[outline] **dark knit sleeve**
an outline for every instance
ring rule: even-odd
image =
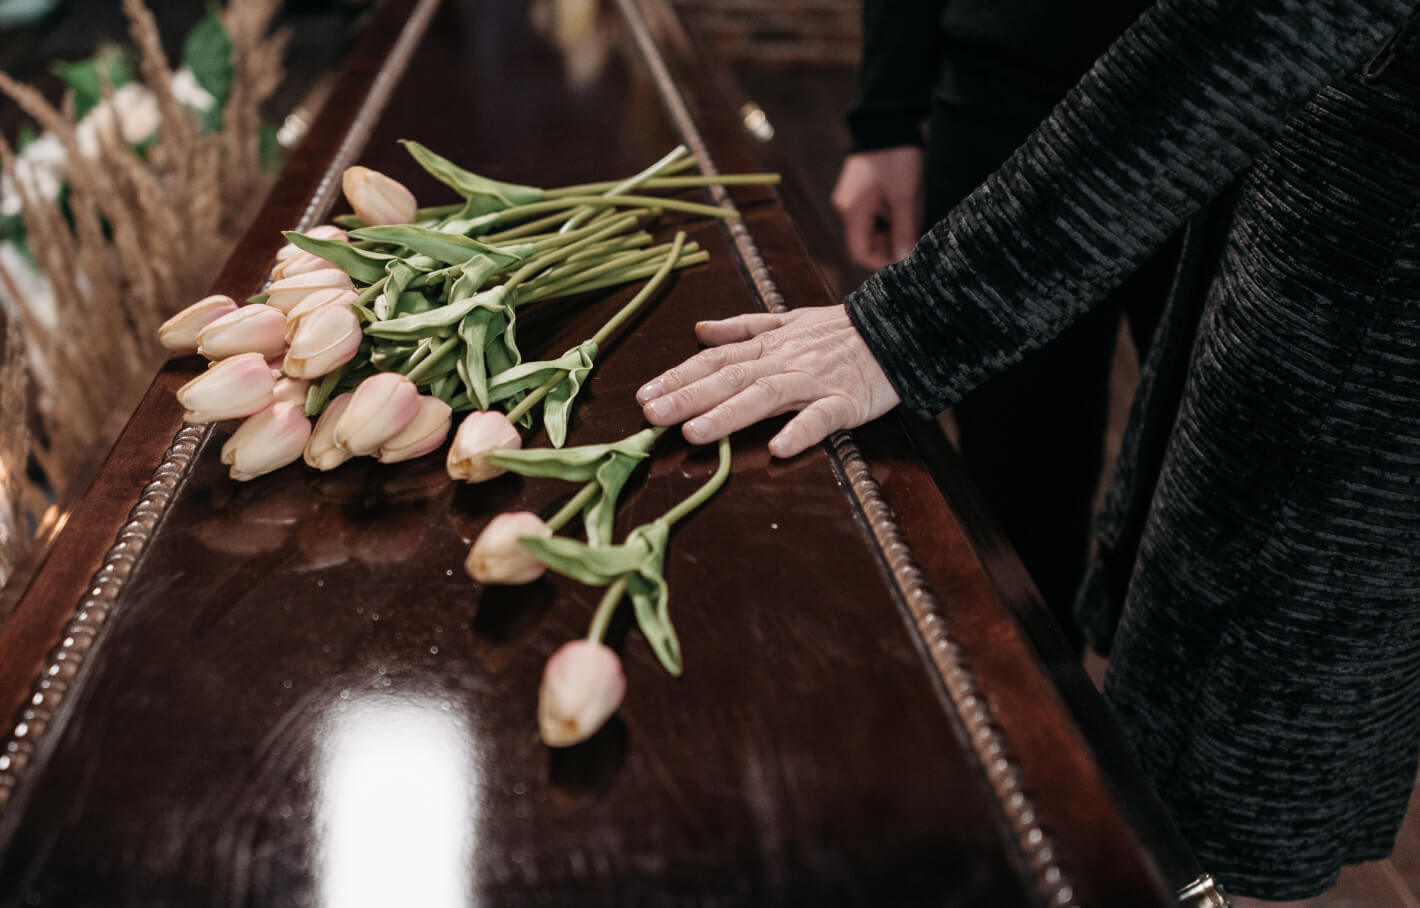
[[[905,145],[922,145],[922,123],[929,109],[932,87],[939,73],[942,49],[939,22],[946,0],[865,0],[863,8],[863,57],[860,72],[860,99],[847,118],[855,152]]]
[[[906,259],[875,274],[845,300],[850,316],[906,404],[924,414],[939,412],[986,379],[1050,339],[1105,295],[1268,145],[1286,119],[1329,82],[1359,66],[1420,6],[1420,0],[1161,0],[1125,33],[1003,167],[932,229]]]

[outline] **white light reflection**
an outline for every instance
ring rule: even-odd
[[[329,908],[384,908],[394,905],[455,908],[471,905],[472,855],[477,799],[477,768],[469,730],[461,714],[436,701],[373,695],[344,704],[330,716],[323,740],[317,814],[320,827],[319,887],[321,904]]]

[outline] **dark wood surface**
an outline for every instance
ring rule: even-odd
[[[469,542],[493,514],[515,507],[547,508],[565,492],[555,483],[506,477],[482,486],[454,486],[444,474],[441,455],[392,468],[361,461],[321,475],[297,465],[245,486],[228,481],[217,453],[231,426],[220,426],[199,452],[0,820],[0,904],[981,905],[1037,905],[1037,882],[899,590],[860,510],[829,447],[781,463],[767,457],[768,424],[736,437],[732,482],[673,535],[668,577],[687,664],[683,679],[669,679],[625,621],[614,632],[626,663],[630,693],[617,719],[585,746],[551,753],[535,737],[534,711],[541,664],[559,644],[583,633],[598,592],[558,579],[515,590],[479,589],[460,569]],[[923,453],[940,439],[914,438],[892,417],[854,434],[983,691],[1079,905],[1162,906],[1189,866],[1163,847],[1118,797],[1138,784],[1127,764],[1110,762],[1067,707],[1084,695],[1029,608],[1004,602],[943,496]],[[426,204],[448,198],[404,157],[394,140],[411,136],[492,177],[554,185],[632,173],[680,141],[645,64],[611,21],[606,63],[591,81],[568,83],[576,65],[530,27],[525,3],[446,1],[359,159],[406,181]],[[181,420],[171,392],[202,363],[174,360],[158,378],[0,637],[0,709],[17,711]],[[580,406],[571,444],[613,440],[641,425],[631,394],[641,382],[693,352],[692,323],[757,308],[760,299],[720,224],[685,225],[711,255],[606,351]],[[411,4],[390,3],[216,289],[240,297],[257,289],[281,237],[310,200]],[[794,306],[831,301],[774,192],[735,193],[776,284]],[[673,31],[662,39],[722,171],[761,166],[703,65]],[[656,516],[712,470],[712,453],[669,440],[630,497],[622,527]],[[631,291],[519,316],[524,350],[557,352],[588,335]]]

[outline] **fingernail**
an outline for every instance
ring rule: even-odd
[[[645,408],[648,414],[653,418],[659,420],[665,420],[670,414],[672,403],[667,399],[661,398],[651,401]]]
[[[642,386],[636,393],[635,397],[638,403],[645,403],[661,395],[662,391],[661,381],[654,380]]]
[[[684,427],[684,433],[688,440],[695,441],[703,438],[710,433],[710,421],[704,417],[699,417],[686,423]]]
[[[788,439],[781,435],[777,435],[770,440],[768,447],[772,456],[779,457],[784,456],[784,452],[788,446]]]

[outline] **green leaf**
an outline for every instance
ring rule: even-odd
[[[406,339],[423,336],[441,328],[449,328],[460,322],[473,312],[486,310],[500,312],[506,310],[511,315],[511,307],[507,305],[508,291],[501,284],[482,292],[424,312],[401,316],[372,324],[366,328],[366,333],[372,336],[399,339]]]
[[[360,249],[344,241],[310,237],[295,231],[284,231],[283,236],[297,247],[326,260],[355,279],[371,285],[385,276],[387,263],[398,258],[397,256]]]
[[[504,400],[516,393],[537,388],[558,372],[589,369],[596,354],[596,345],[590,341],[573,348],[554,360],[528,361],[492,376],[489,389],[490,400],[496,403]]]
[[[437,304],[418,291],[407,291],[401,294],[392,314],[396,316],[411,315],[429,311],[437,307]]]
[[[460,359],[463,368],[456,367],[469,397],[483,410],[489,407],[487,351],[491,343],[496,346],[498,337],[502,336],[509,328],[509,319],[513,317],[511,308],[504,310],[477,308],[467,314],[459,324],[458,333],[464,344],[464,355]]]
[[[74,96],[76,121],[81,119],[103,100],[103,90],[99,67],[102,67],[111,87],[115,89],[133,80],[133,70],[126,53],[116,47],[107,47],[91,58],[75,62],[54,61],[50,70],[61,79]]]
[[[619,497],[625,485],[638,467],[641,459],[621,453],[614,453],[607,456],[594,475],[599,487],[598,495],[583,514],[584,526],[588,542],[595,546],[608,545],[613,541],[615,517]]]
[[[33,124],[27,123],[20,127],[17,136],[15,147],[17,152],[23,152],[35,141],[39,138],[39,132]]]
[[[636,572],[653,554],[643,541],[629,542],[625,545],[594,547],[566,537],[555,536],[547,538],[523,537],[521,541],[531,553],[555,572],[589,585],[604,586],[623,574]]]
[[[356,239],[400,245],[449,265],[460,265],[479,255],[493,259],[500,268],[518,262],[521,258],[501,248],[489,245],[468,237],[411,225],[404,224],[364,227],[351,231],[349,235]]]
[[[421,167],[441,182],[453,189],[469,201],[460,214],[464,217],[470,217],[544,199],[543,190],[537,187],[499,182],[478,175],[461,168],[417,142],[409,140],[400,140],[406,149]]]
[[[198,84],[216,100],[204,119],[204,128],[209,132],[221,131],[223,123],[223,112],[229,97],[235,70],[231,59],[233,46],[215,6],[210,6],[208,14],[194,27],[185,40],[182,53],[182,63],[191,70]]]
[[[372,306],[372,310],[378,320],[390,319],[405,288],[416,275],[415,269],[401,259],[390,260],[386,265],[387,280],[381,293],[375,300]]]
[[[683,669],[680,645],[669,615],[669,590],[664,578],[664,560],[669,534],[669,526],[663,519],[637,527],[628,537],[627,548],[642,542],[650,552],[627,583],[627,594],[631,598],[639,627],[660,662],[672,676],[681,676]]]
[[[532,448],[495,452],[485,455],[489,462],[521,475],[558,478],[570,481],[587,481],[594,477],[603,459],[611,454],[620,454],[639,460],[644,458],[660,434],[656,429],[646,429],[613,443],[577,446],[559,449],[545,448]]]

